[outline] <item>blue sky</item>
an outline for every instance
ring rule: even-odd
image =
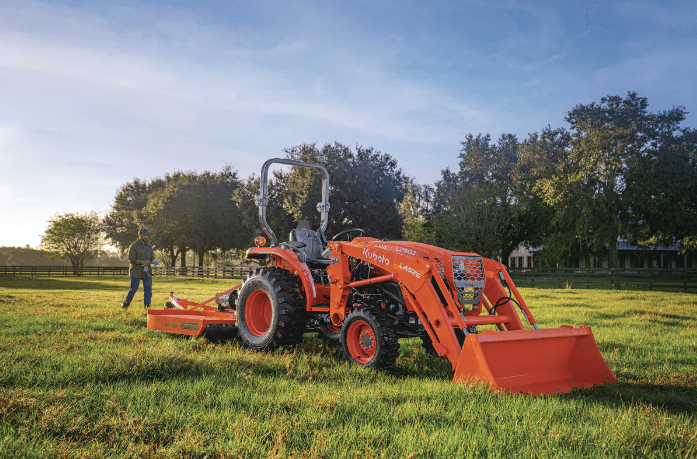
[[[0,246],[38,246],[48,218],[60,212],[108,211],[118,188],[135,177],[147,180],[175,170],[218,170],[229,163],[244,177],[259,170],[267,158],[284,156],[281,149],[311,142],[371,146],[396,158],[405,172],[421,183],[434,183],[444,167],[456,168],[460,143],[468,133],[515,133],[520,140],[550,124],[554,127],[566,126],[563,115],[579,103],[599,102],[602,97],[636,91],[648,100],[652,113],[681,105],[691,112],[682,126],[697,127],[697,3],[693,1],[618,2],[464,1],[454,2],[326,1],[116,2],[82,1],[46,2],[3,0],[0,4],[0,166],[4,172],[0,187]]]

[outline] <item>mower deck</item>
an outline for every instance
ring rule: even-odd
[[[185,299],[175,297],[172,291],[164,310],[148,310],[147,328],[151,330],[194,336],[201,336],[205,334],[214,339],[224,339],[228,331],[236,331],[237,314],[235,310],[227,308],[220,308],[207,305],[215,300],[238,289],[239,285],[200,303]]]
[[[235,311],[227,311],[223,312],[215,311],[203,311],[176,309],[166,309],[162,310],[148,310],[147,328],[153,330],[171,333],[195,336],[200,336],[205,332],[208,325],[215,324],[228,324],[231,326],[236,323],[236,315]]]

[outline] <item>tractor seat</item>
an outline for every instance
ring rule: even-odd
[[[323,258],[322,253],[324,248],[322,243],[318,234],[310,229],[306,221],[301,221],[296,229],[292,230],[290,234],[290,241],[297,241],[305,244],[305,246],[297,249],[300,252],[305,254],[306,262],[307,265],[312,268],[317,267],[325,267],[330,264],[330,260]]]

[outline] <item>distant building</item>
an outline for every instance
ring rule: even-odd
[[[620,267],[629,269],[644,268],[697,268],[697,256],[693,254],[679,255],[679,244],[675,244],[668,247],[658,246],[648,249],[642,249],[638,247],[629,245],[626,240],[618,240],[617,247]],[[509,255],[508,266],[513,268],[546,267],[538,253],[540,249],[527,246],[522,244]],[[560,262],[558,266],[581,268],[608,268],[608,260],[586,255],[581,259],[577,258]]]

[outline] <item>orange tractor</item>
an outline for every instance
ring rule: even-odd
[[[329,207],[329,176],[323,166],[292,160],[270,159],[262,166],[260,194],[256,199],[260,222],[271,241],[271,247],[264,247],[264,238],[257,238],[257,247],[247,250],[247,257],[266,261],[265,266],[257,269],[240,285],[201,303],[177,298],[172,294],[164,310],[149,310],[148,328],[167,332],[207,336],[215,341],[236,335],[243,345],[251,349],[272,351],[278,348],[297,346],[306,331],[317,331],[321,338],[340,347],[345,359],[363,366],[386,370],[394,365],[398,354],[399,338],[420,337],[427,352],[448,358],[454,371],[454,382],[480,382],[505,391],[535,394],[554,394],[616,381],[600,353],[589,327],[539,329],[533,316],[511,279],[504,265],[476,254],[455,252],[420,243],[382,240],[362,236],[363,230],[356,228],[341,231],[329,242],[325,237]],[[304,220],[291,233],[287,242],[279,242],[266,220],[268,170],[273,162],[318,169],[323,173],[322,200],[317,206],[321,216],[320,227],[314,232]],[[519,312],[530,326],[526,329]]]

